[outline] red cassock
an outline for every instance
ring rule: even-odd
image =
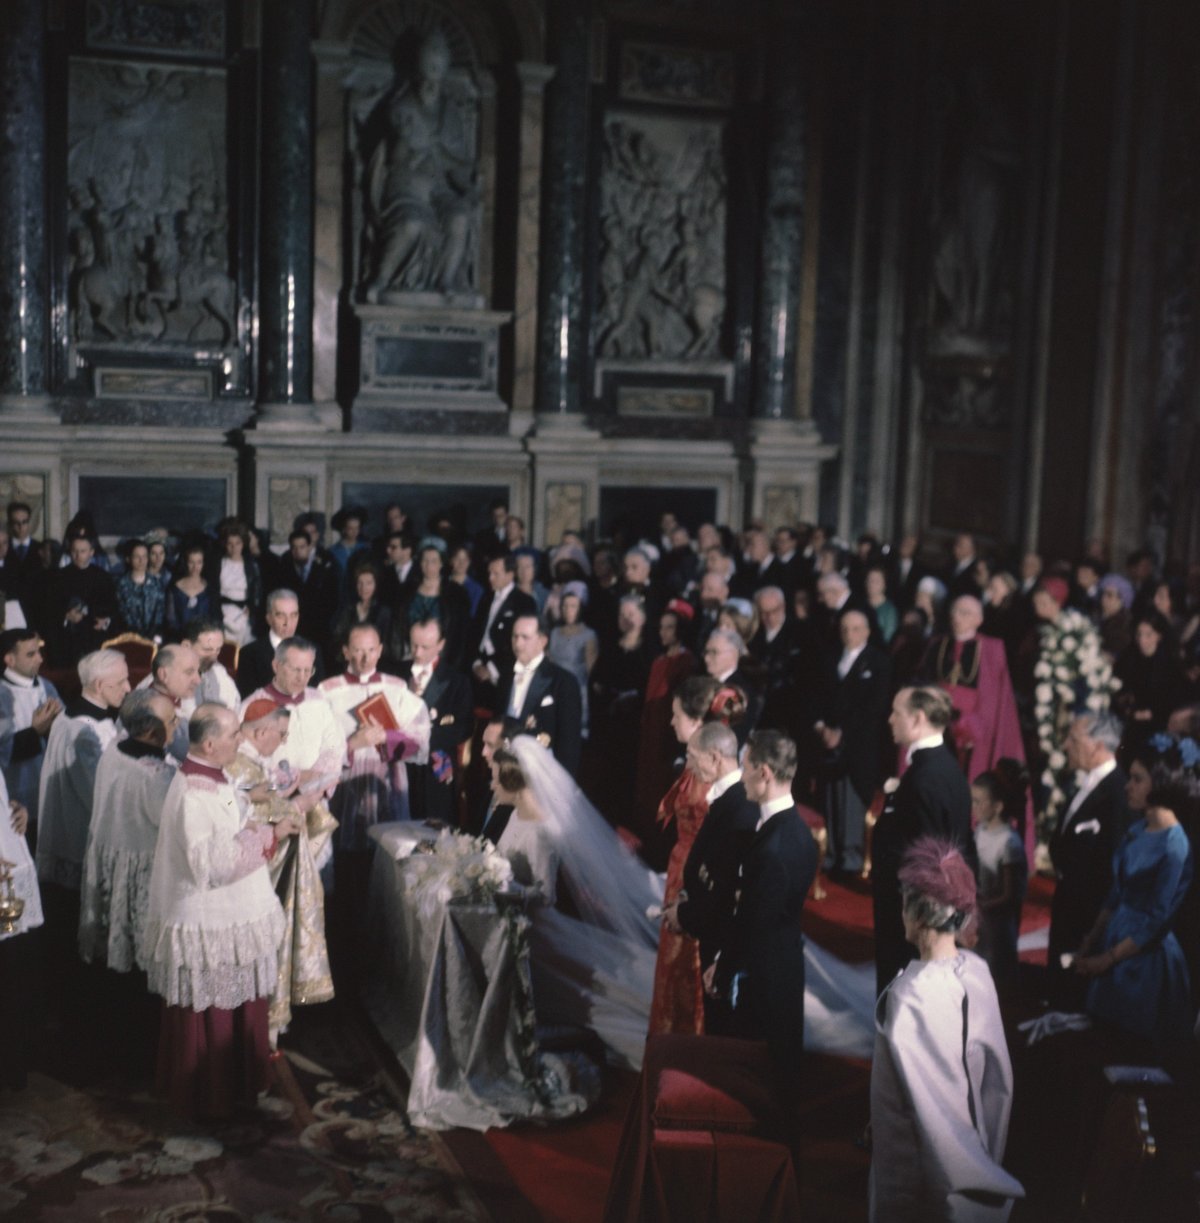
[[[970,781],[993,768],[999,760],[1006,757],[1025,763],[1026,758],[1003,641],[977,633],[971,641],[959,643],[948,637],[931,644],[928,662],[932,662],[936,682],[949,693],[958,715],[952,727],[953,744]],[[1025,820],[1025,845],[1028,862],[1032,868],[1036,841],[1032,797],[1027,794]],[[950,682],[959,675],[968,682]],[[973,651],[963,648],[974,645]]]

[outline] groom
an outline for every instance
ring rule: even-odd
[[[512,644],[516,662],[510,679],[500,687],[498,710],[504,716],[509,735],[531,734],[546,746],[572,778],[577,774],[580,760],[582,722],[580,685],[572,674],[544,657],[549,636],[537,616],[521,614],[513,621]]]
[[[798,757],[794,741],[775,730],[752,732],[743,759],[742,778],[747,798],[758,805],[757,826],[742,863],[736,911],[717,958],[704,972],[705,992],[729,999],[734,1015],[734,1036],[767,1042],[773,1065],[792,1083],[798,1083],[803,1045],[805,966],[801,921],[804,903],[816,874],[819,856],[815,840],[796,808],[791,789]]]

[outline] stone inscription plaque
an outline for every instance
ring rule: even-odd
[[[485,356],[483,344],[479,341],[405,337],[380,337],[375,342],[376,378],[397,378],[444,381],[480,381],[485,376]]]

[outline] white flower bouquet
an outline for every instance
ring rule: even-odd
[[[433,908],[456,900],[483,903],[493,900],[496,894],[506,889],[512,880],[511,864],[486,838],[469,836],[444,829],[435,841],[425,843],[405,861],[408,883],[422,908]]]

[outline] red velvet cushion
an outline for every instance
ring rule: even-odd
[[[823,816],[815,810],[803,804],[797,804],[797,810],[803,820],[814,835],[826,827],[826,822]]]
[[[716,1131],[738,1133],[755,1133],[770,1126],[778,1117],[778,1104],[774,1097],[770,1079],[745,1065],[718,1063],[698,1074],[676,1068],[663,1068],[657,1078],[652,1117],[656,1129]]]

